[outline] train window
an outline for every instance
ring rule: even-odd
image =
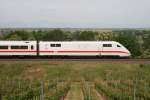
[[[117,45],[117,47],[122,47],[119,45]]]
[[[103,44],[103,47],[112,47],[112,44]]]
[[[52,44],[49,46],[54,47],[61,47],[61,44]]]
[[[35,49],[34,48],[32,44],[31,46],[31,50]]]
[[[61,47],[61,44],[56,44],[56,47]]]
[[[8,49],[8,46],[0,46],[0,49]]]
[[[28,49],[28,46],[11,46],[11,49]]]
[[[20,49],[28,49],[28,46],[20,46]]]
[[[50,44],[51,47],[55,47],[55,44]]]

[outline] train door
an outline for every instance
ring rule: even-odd
[[[101,43],[99,44],[98,45],[98,52],[100,56],[101,56],[103,48]]]
[[[102,48],[101,55],[104,56],[112,56],[113,55],[112,50],[113,52],[113,45],[110,43],[104,43],[102,44]]]
[[[52,43],[51,42],[50,47],[53,51],[54,56],[55,55],[59,55],[59,53],[58,53],[61,49],[61,45],[63,44],[60,43]]]

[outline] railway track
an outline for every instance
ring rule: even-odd
[[[83,58],[81,59],[77,58],[79,59],[75,58],[73,60],[73,58],[71,59],[67,58],[69,59],[57,58],[43,58],[45,59],[41,58],[43,59],[39,58],[34,59],[36,58],[29,58],[31,59],[27,58],[21,59],[16,58],[12,58],[8,59],[10,58],[6,58],[4,59],[0,58],[0,62],[8,62],[6,61],[11,62],[46,62],[44,61],[49,62],[54,62],[52,61],[59,62],[93,62],[108,63],[143,63],[150,64],[150,59],[103,59],[99,58],[98,60],[98,58],[90,59],[89,58],[83,59]]]

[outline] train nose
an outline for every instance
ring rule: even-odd
[[[128,56],[131,56],[131,52],[129,50],[128,52]]]

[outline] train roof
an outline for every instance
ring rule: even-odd
[[[74,43],[118,43],[115,41],[39,41],[42,42],[51,42],[55,43],[53,42],[62,43],[60,42],[65,43],[71,43],[69,42]]]
[[[19,41],[11,40],[0,40],[0,42],[35,42],[35,40],[31,41],[25,41],[17,40]]]
[[[47,43],[52,42],[55,43],[53,42],[62,43],[119,43],[115,41],[38,41],[41,42],[47,42]],[[7,40],[9,41],[2,41],[1,39],[0,43],[36,43],[36,41],[13,41]]]
[[[31,44],[35,44],[37,42],[35,41],[0,41],[0,44],[19,44],[17,43],[22,44],[26,44],[30,43]]]

